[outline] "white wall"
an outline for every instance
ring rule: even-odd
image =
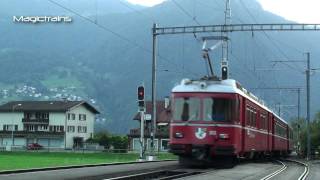
[[[75,107],[66,113],[74,113],[76,116],[75,120],[67,120],[67,126],[74,126],[75,128],[75,132],[67,132],[67,127],[66,130],[67,135],[66,138],[67,148],[72,148],[73,146],[73,137],[83,137],[83,139],[84,141],[90,138],[92,133],[93,136],[94,130],[94,126],[95,114],[88,110],[84,105],[80,105]],[[87,128],[87,132],[85,133],[79,133],[78,130],[78,126],[86,126]],[[86,114],[86,119],[85,121],[81,120],[80,122],[79,118],[79,114]]]
[[[24,113],[22,112],[1,112],[0,115],[0,131],[3,131],[3,125],[12,125],[10,124],[18,125],[18,130],[21,131],[23,130],[22,117],[23,119]]]

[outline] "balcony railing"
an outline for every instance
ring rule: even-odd
[[[36,119],[22,118],[22,123],[29,124],[49,124],[49,119],[42,119],[38,118]]]

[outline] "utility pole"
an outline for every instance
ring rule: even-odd
[[[297,89],[298,95],[298,121],[300,118],[300,100],[301,88],[299,88]]]
[[[307,115],[306,119],[307,133],[307,160],[310,160],[311,148],[310,131],[310,70],[311,72],[310,63],[310,52],[305,53],[307,56],[307,60],[302,61],[298,60],[294,61],[290,60],[280,61],[272,61],[275,62],[307,62],[307,68],[305,72],[306,74],[306,81],[307,99]],[[299,106],[298,113],[298,120],[300,117],[300,108]],[[298,100],[300,104],[300,97]],[[300,90],[298,92],[300,95]]]
[[[228,31],[222,31],[222,36],[227,38],[225,38],[223,39],[222,50],[222,58],[221,67],[222,75],[222,79],[228,79],[229,75],[228,64],[228,48],[229,44],[228,42],[229,40],[228,35]],[[226,0],[225,18],[225,22],[224,23],[225,29],[229,24],[230,26],[231,20],[231,13],[230,4],[230,0]]]
[[[307,94],[307,160],[310,160],[311,145],[310,136],[310,54],[311,53],[307,52],[307,63],[306,78]]]
[[[153,43],[152,62],[152,113],[151,132],[150,134],[151,138],[151,156],[155,156],[154,152],[155,148],[154,137],[155,139],[156,129],[156,120],[157,122],[156,115],[156,77],[157,55],[157,50],[156,52],[157,46],[157,33],[156,35],[157,24],[153,24],[152,33],[153,31]]]

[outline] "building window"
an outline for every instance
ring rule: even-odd
[[[42,116],[43,119],[49,119],[49,113],[43,113]]]
[[[28,118],[27,119],[31,118],[31,113],[27,112],[24,113],[24,118]]]
[[[34,131],[35,130],[34,125],[31,125],[27,126],[27,131]]]
[[[68,126],[67,129],[68,132],[75,132],[75,126]]]
[[[37,119],[41,118],[41,113],[37,112],[36,111],[35,116]]]
[[[167,151],[168,150],[169,140],[167,139],[162,139],[161,142],[161,151]]]
[[[78,126],[78,133],[86,133],[87,131],[87,127],[85,126]]]
[[[85,121],[86,119],[86,114],[79,114],[79,120],[81,121]]]
[[[156,151],[159,151],[158,144],[158,139],[154,139],[154,146]],[[151,139],[147,139],[147,149],[150,150],[151,148]]]
[[[53,132],[63,132],[64,130],[64,126],[49,126],[50,131]]]
[[[68,115],[67,119],[70,120],[75,120],[75,114],[73,113],[68,113],[67,117]]]
[[[15,130],[13,131],[18,131],[18,125],[3,125],[3,131],[10,131]]]
[[[132,142],[132,150],[137,151],[139,151],[141,148],[141,144],[139,139],[138,138],[134,138]]]
[[[38,131],[48,131],[48,125],[39,125],[38,127]]]

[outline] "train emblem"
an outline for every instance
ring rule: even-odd
[[[199,139],[204,139],[206,137],[207,133],[206,132],[206,128],[197,128],[196,133],[195,131],[195,136]]]

